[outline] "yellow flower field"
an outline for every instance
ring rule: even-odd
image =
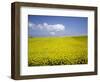
[[[86,64],[88,63],[88,59],[87,38],[89,37],[85,36],[76,36],[70,37],[72,36],[67,37],[67,36],[65,37],[29,37],[28,40],[28,65],[31,66],[46,66],[61,65],[71,65],[82,64]]]

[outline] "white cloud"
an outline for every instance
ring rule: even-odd
[[[54,25],[48,25],[47,29],[49,30],[56,31],[64,31],[65,29],[64,25],[60,24],[56,24]]]
[[[28,24],[29,27],[32,27],[33,24],[30,22]]]
[[[43,29],[45,27],[41,24],[38,24],[36,28]]]
[[[65,26],[62,24],[49,24],[44,22],[43,24],[38,24],[30,23],[29,21],[29,27],[33,29],[44,30],[48,32],[52,35],[55,35],[57,33],[55,32],[60,32],[65,30]]]
[[[44,27],[47,27],[49,25],[47,23],[43,23]]]
[[[28,24],[29,28],[30,28],[34,29],[36,26],[34,23],[29,22]]]
[[[50,32],[51,35],[55,35],[55,32]]]

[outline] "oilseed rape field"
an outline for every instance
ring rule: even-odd
[[[47,66],[62,65],[72,65],[87,64],[88,62],[88,45],[87,47],[88,37],[86,36],[65,36],[63,37],[29,37],[28,40],[28,66]]]

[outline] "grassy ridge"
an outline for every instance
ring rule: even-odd
[[[87,64],[88,60],[87,49],[87,36],[77,36],[73,37],[45,37],[29,38],[28,41],[28,65],[31,66],[38,66],[53,65],[65,65],[80,64]]]

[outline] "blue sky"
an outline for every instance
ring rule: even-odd
[[[87,35],[87,30],[88,26],[87,22],[88,24],[88,18],[86,17],[73,17],[67,16],[69,17],[65,16],[45,16],[39,15],[41,16],[37,15],[28,15],[28,35],[32,37],[36,37],[51,36],[80,36]]]

